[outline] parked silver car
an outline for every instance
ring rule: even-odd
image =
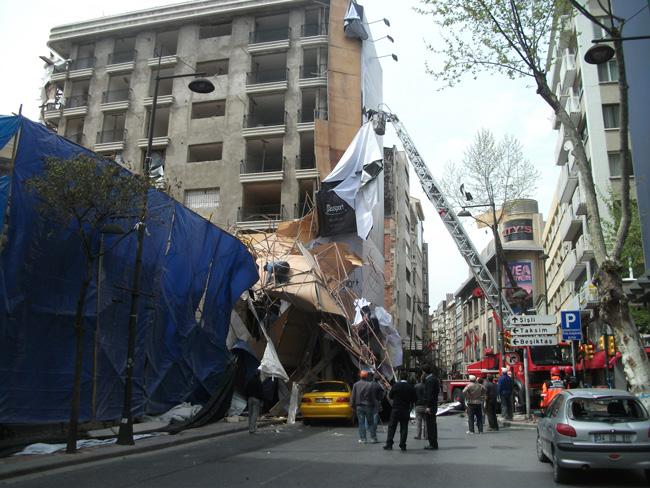
[[[565,390],[557,395],[539,420],[537,428],[537,457],[542,462],[552,462],[554,480],[558,483],[566,482],[571,469],[643,469],[646,477],[650,483],[650,421],[647,410],[635,396],[623,390],[595,389],[584,389]]]

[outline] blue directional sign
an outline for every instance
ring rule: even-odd
[[[561,318],[562,340],[582,340],[581,321],[580,311],[561,311]]]

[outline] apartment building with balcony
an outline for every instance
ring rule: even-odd
[[[424,216],[420,200],[410,197],[409,186],[409,164],[405,153],[394,148],[384,148],[384,212],[385,298],[386,308],[393,317],[393,323],[402,338],[403,350],[414,352],[410,357],[421,356],[421,360],[429,353],[427,347],[430,340],[428,294],[428,247],[423,240],[423,228]]]
[[[159,81],[153,133],[153,166],[164,166],[164,180],[174,197],[223,228],[255,231],[273,229],[278,221],[300,217],[311,209],[319,182],[333,168],[362,123],[362,106],[375,107],[381,102],[381,71],[372,42],[346,37],[342,27],[349,0],[314,1],[308,0],[203,0],[160,7],[53,27],[47,45],[65,61],[55,65],[45,90],[42,120],[62,135],[101,154],[112,157],[137,172],[142,172],[157,72],[162,77],[202,72],[215,86],[214,92],[205,94],[192,93],[187,86],[191,78],[166,78]],[[374,236],[380,255],[383,231],[379,224]]]
[[[618,69],[615,59],[600,65],[587,64],[584,60],[585,51],[593,45],[592,40],[604,37],[603,31],[581,15],[561,15],[557,20],[551,39],[549,80],[551,87],[565,105],[570,117],[580,128],[596,189],[601,220],[612,219],[605,200],[612,191],[614,195],[620,190],[621,170],[620,166]],[[542,241],[547,258],[545,265],[548,287],[548,312],[559,314],[560,310],[583,310],[585,319],[596,316],[592,312],[598,305],[598,298],[592,280],[597,269],[587,223],[587,215],[582,182],[572,152],[571,143],[566,140],[563,125],[556,120],[553,127],[558,131],[555,160],[561,171],[542,237]],[[588,1],[588,6],[595,15],[606,18],[596,1]],[[601,334],[600,326],[594,322],[594,336]],[[635,198],[634,179],[632,175],[631,197]],[[538,311],[543,309],[544,303],[537,303]]]
[[[452,371],[454,359],[455,341],[455,328],[454,326],[456,318],[455,307],[456,303],[453,294],[447,294],[445,299],[438,303],[437,307],[431,312],[431,325],[434,348],[433,347],[434,363],[438,368],[442,377],[446,377],[448,373]]]

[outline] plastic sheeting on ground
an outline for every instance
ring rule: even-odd
[[[14,456],[50,454],[61,451],[66,450],[66,444],[58,444],[36,443],[26,447],[21,451],[13,454]],[[78,450],[84,448],[101,446],[115,444],[118,438],[112,438],[103,440],[97,439],[90,439],[78,440],[76,446]],[[149,434],[144,434],[134,435],[132,439],[137,440],[162,435],[166,435],[166,433],[153,433]]]
[[[240,295],[257,281],[258,275],[254,261],[242,243],[160,191],[149,190],[147,229],[144,246],[134,373],[133,415],[161,413],[182,402],[204,403],[213,395],[231,358],[225,344],[232,307]],[[97,158],[99,164],[115,164],[55,134],[43,126],[21,117],[0,117],[0,148],[21,128],[21,132],[11,184],[11,208],[6,245],[0,258],[0,423],[68,421],[74,372],[74,316],[85,262],[75,230],[59,228],[39,216],[34,210],[35,198],[23,187],[26,180],[42,171],[45,156],[54,156],[65,159],[84,154]],[[120,236],[106,234],[102,237],[105,251],[100,272],[96,269],[87,298],[84,313],[84,353],[81,386],[80,421],[118,419],[122,408],[129,315],[137,236],[133,232],[116,244]],[[123,229],[133,229],[139,212],[133,211],[134,217],[126,217],[118,222]],[[99,247],[100,236],[96,234],[94,244]]]

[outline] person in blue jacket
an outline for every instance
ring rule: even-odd
[[[511,377],[508,374],[507,368],[503,367],[501,371],[502,373],[498,380],[497,387],[501,402],[501,413],[504,418],[510,420],[513,418],[512,405],[513,382]]]

